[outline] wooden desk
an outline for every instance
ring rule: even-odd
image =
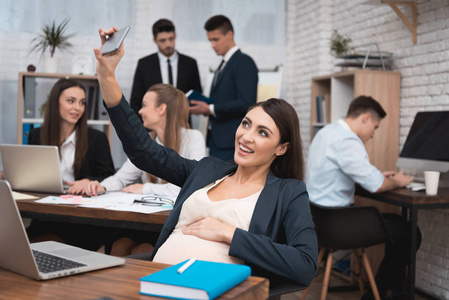
[[[430,209],[449,208],[449,188],[439,188],[437,196],[427,196],[424,191],[415,192],[410,189],[399,189],[383,193],[378,193],[372,194],[360,188],[356,189],[356,195],[366,198],[398,206],[402,208],[402,217],[410,222],[411,239],[410,259],[408,271],[408,299],[414,299],[415,285],[416,259],[417,242],[416,238],[417,228],[417,217],[419,209]]]
[[[17,204],[22,217],[42,220],[63,222],[95,225],[109,227],[134,229],[160,232],[170,212],[171,211],[165,211],[149,214],[136,213],[132,212],[117,211],[94,208],[86,208],[69,205],[62,205],[37,203],[33,200],[18,200]],[[45,195],[32,194],[41,197],[47,196]]]
[[[140,285],[139,278],[143,277],[149,274],[158,271],[168,265],[146,261],[130,259],[126,259],[126,264],[122,266],[91,272],[45,281],[38,281],[1,269],[0,270],[0,299],[66,299],[97,299],[103,297],[109,297],[115,300],[122,299],[162,299],[145,295],[139,295]],[[268,299],[269,283],[268,279],[251,276],[246,280],[221,296],[217,299],[256,299]]]

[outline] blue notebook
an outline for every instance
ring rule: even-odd
[[[207,97],[203,95],[199,92],[195,90],[191,89],[193,90],[190,90],[185,94],[188,99],[190,104],[190,100],[197,100],[205,102],[208,104],[212,104],[213,102],[213,100],[212,99]]]
[[[155,296],[165,297],[177,299],[214,299],[243,281],[251,274],[251,268],[245,265],[231,264],[212,262],[197,260],[181,274],[176,271],[187,261],[169,267],[144,277],[140,279],[141,284],[140,293]]]

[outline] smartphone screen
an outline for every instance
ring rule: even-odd
[[[101,49],[102,54],[104,55],[112,53],[118,50],[130,29],[130,26],[126,26],[128,27],[123,28],[109,36],[108,38]]]

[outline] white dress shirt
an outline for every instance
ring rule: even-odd
[[[63,181],[73,182],[75,179],[73,167],[75,155],[75,150],[76,142],[75,135],[76,131],[75,129],[63,143],[60,147],[59,151],[60,153],[60,158],[59,165],[60,171]]]
[[[153,183],[147,182],[147,173],[139,169],[128,159],[119,170],[113,175],[103,180],[100,184],[109,191],[119,191],[128,185],[135,183],[140,179],[144,184],[142,193],[173,198],[176,198],[181,188],[171,183],[164,183],[159,179],[158,183]],[[182,156],[186,158],[199,160],[206,155],[206,147],[204,138],[200,131],[192,129],[181,128],[181,141],[179,153]],[[156,138],[157,143],[161,144],[160,140]]]
[[[158,52],[157,53],[159,60],[162,79],[162,83],[164,83],[169,84],[168,67],[167,59],[170,59],[170,63],[172,68],[173,84],[174,87],[178,86],[177,85],[177,81],[179,54],[175,51],[173,55],[168,58],[164,55],[162,53]]]
[[[306,182],[310,200],[317,204],[325,206],[350,206],[354,201],[355,183],[357,183],[370,192],[375,192],[383,185],[384,177],[380,171],[370,163],[369,158],[362,140],[352,131],[347,123],[343,119],[334,124],[330,124],[321,129],[314,137],[308,151]]]

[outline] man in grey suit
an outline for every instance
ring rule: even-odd
[[[233,161],[235,145],[235,133],[241,121],[250,106],[256,103],[258,78],[258,68],[251,57],[241,52],[234,42],[234,32],[233,27],[230,21],[226,16],[221,15],[217,15],[212,17],[206,22],[204,27],[207,32],[207,36],[216,54],[222,56],[222,61],[216,71],[214,77],[211,88],[210,97],[214,103],[210,104],[200,101],[191,100],[190,113],[195,114],[210,115],[210,129],[208,132],[207,141],[210,151],[210,155],[228,161]]]
[[[131,106],[138,116],[138,112],[142,105],[142,99],[144,95],[151,86],[158,83],[169,83],[176,87],[185,93],[192,89],[202,92],[198,68],[196,60],[180,53],[175,50],[175,44],[176,36],[174,23],[167,19],[160,19],[153,24],[153,40],[158,48],[158,52],[142,58],[139,61],[135,72],[130,103]]]

